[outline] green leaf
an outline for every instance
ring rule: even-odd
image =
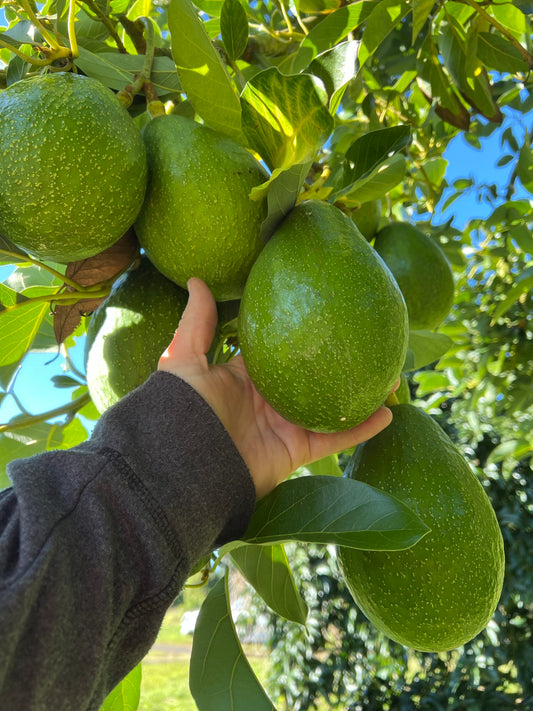
[[[142,667],[139,663],[113,690],[106,698],[100,711],[137,711],[140,699],[142,675]]]
[[[485,32],[481,32],[478,36],[477,54],[479,58],[486,66],[501,72],[526,72],[528,69],[528,65],[519,50],[505,38],[498,34]]]
[[[28,260],[28,255],[4,236],[0,235],[0,263],[6,263],[27,262]]]
[[[523,186],[531,193],[533,193],[533,152],[529,140],[526,140],[520,149],[517,170],[517,174]]]
[[[291,479],[281,484],[272,492],[258,502],[249,527],[244,537],[245,543],[268,544],[293,540],[326,544],[333,544],[369,550],[394,550],[406,548],[415,544],[428,530],[416,514],[398,500],[359,481],[329,476],[310,476]]]
[[[431,36],[428,36],[421,49],[417,58],[418,84],[428,83],[430,89],[425,91],[444,108],[448,110],[455,116],[459,116],[461,113],[462,106],[450,82],[449,78],[443,70],[439,57],[433,45]]]
[[[396,154],[389,160],[385,162],[372,172],[368,177],[358,181],[347,188],[347,192],[342,191],[342,202],[348,206],[352,205],[356,206],[362,203],[381,198],[400,183],[403,179],[406,173],[407,167],[407,162],[404,154]]]
[[[382,43],[411,10],[410,4],[405,0],[380,0],[380,3],[374,3],[374,8],[369,16],[363,33],[359,50],[359,66],[362,67],[374,53]]]
[[[506,313],[523,294],[529,292],[533,287],[533,266],[527,268],[516,278],[515,283],[508,291],[504,299],[500,301],[492,316],[492,323],[496,322],[501,317]]]
[[[409,334],[408,348],[403,370],[408,371],[417,370],[438,360],[450,349],[453,344],[452,338],[444,334],[425,330],[416,331],[412,330]]]
[[[231,556],[235,564],[241,573],[274,612],[286,618],[300,624],[305,624],[308,609],[298,590],[288,562],[284,547],[280,545],[266,546],[247,544],[232,551]]]
[[[512,227],[511,228],[508,233],[522,251],[529,255],[533,255],[533,236],[526,224],[519,224]]]
[[[415,374],[414,379],[418,384],[417,397],[422,397],[430,393],[437,391],[446,391],[451,389],[451,386],[446,375],[444,373],[437,371],[422,371]]]
[[[270,168],[283,170],[314,159],[317,151],[332,131],[334,121],[325,107],[310,75],[284,76],[274,66],[255,75],[246,85],[241,95],[243,127],[244,132],[252,148],[257,151]]]
[[[363,180],[389,158],[409,144],[411,139],[410,126],[400,125],[392,127],[369,132],[356,140],[350,147],[346,153],[346,158],[348,162],[344,177],[344,183],[352,188],[357,182]]]
[[[435,4],[435,0],[413,0],[412,8],[413,10],[412,43],[413,45],[427,20]]]
[[[375,7],[375,2],[368,0],[363,0],[343,7],[330,14],[313,28],[302,42],[292,61],[291,72],[296,73],[303,71],[318,55],[335,46],[350,33],[362,25]]]
[[[423,166],[425,179],[429,180],[429,181],[434,188],[439,188],[443,182],[448,165],[448,161],[441,157],[435,157],[424,161]]]
[[[199,711],[252,711],[275,711],[275,708],[266,694],[246,658],[237,636],[231,615],[228,586],[228,578],[227,574],[210,591],[201,608],[194,633],[190,664],[190,689]]]
[[[206,124],[215,130],[242,143],[243,139],[241,128],[241,108],[238,94],[218,54],[210,40],[196,11],[190,0],[171,0],[168,10],[168,22],[172,40],[172,51],[182,86],[189,100]]]
[[[519,461],[533,451],[533,443],[531,443],[526,440],[511,439],[503,442],[492,450],[487,459],[487,464],[492,464],[497,463],[509,458]]]
[[[61,426],[57,424],[40,423],[30,427],[15,431],[0,434],[0,473],[3,473],[6,481],[7,481],[5,474],[8,463],[17,459],[29,457],[47,450],[51,444],[58,445],[61,440]]]
[[[123,54],[111,51],[104,51],[93,53],[80,45],[76,65],[86,74],[97,79],[106,86],[114,90],[124,89],[126,85],[133,83],[135,75],[143,69],[144,61],[144,55],[137,55]],[[154,57],[151,76],[151,80],[159,97],[180,95],[181,89],[178,75],[173,61],[168,57]]]
[[[50,304],[46,302],[31,302],[24,296],[0,283],[0,310],[0,330],[0,366],[4,366],[18,361],[30,348],[39,330],[41,323],[50,309]],[[7,309],[16,303],[25,304],[11,311]]]
[[[311,166],[311,161],[303,164],[298,164],[293,166],[287,170],[279,172],[265,184],[267,191],[267,202],[268,208],[267,215],[261,226],[261,239],[266,243],[277,227],[294,206],[299,193]],[[254,190],[251,195],[254,196]]]
[[[342,43],[318,56],[310,65],[308,71],[322,80],[329,98],[329,110],[333,117],[336,113],[348,84],[353,78],[357,71],[357,56],[359,45],[359,41],[351,41]]]
[[[220,28],[222,39],[227,55],[231,62],[235,62],[242,54],[246,48],[248,40],[248,23],[245,9],[239,0],[225,0],[222,9],[220,19]]]
[[[306,467],[313,475],[332,476],[342,476],[343,472],[338,463],[337,456],[335,455],[331,455],[327,457],[310,464],[306,465]]]

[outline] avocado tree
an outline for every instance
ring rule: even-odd
[[[467,175],[449,186],[444,151],[459,133],[474,145],[498,130],[510,110],[525,115],[533,106],[530,94],[532,4],[525,2],[394,0],[284,0],[246,3],[234,0],[172,0],[168,2],[76,0],[35,3],[30,0],[14,0],[1,7],[0,68],[0,259],[9,273],[0,287],[0,398],[20,403],[17,393],[28,354],[41,350],[62,354],[65,372],[53,382],[66,393],[64,405],[36,416],[23,410],[0,426],[0,477],[9,461],[49,449],[74,447],[87,437],[87,420],[96,420],[107,405],[94,398],[90,374],[75,368],[70,353],[91,329],[91,312],[101,313],[127,281],[157,246],[142,243],[150,208],[150,185],[144,199],[146,164],[136,147],[141,128],[149,156],[157,153],[158,119],[195,119],[194,131],[211,130],[221,139],[201,155],[205,173],[210,176],[208,203],[228,221],[252,204],[260,244],[253,254],[258,264],[298,205],[323,203],[318,212],[334,210],[352,240],[361,240],[373,258],[387,233],[416,223],[424,245],[414,252],[432,252],[456,278],[452,313],[424,320],[434,306],[431,295],[403,286],[405,300],[420,315],[406,338],[397,372],[406,372],[421,415],[438,419],[477,467],[477,475],[490,494],[520,497],[522,509],[497,507],[507,545],[528,525],[525,474],[531,455],[531,288],[533,277],[530,200],[514,198],[516,186],[533,193],[531,136],[504,131],[500,163],[512,169],[503,194],[490,184],[481,189],[494,210],[486,221],[469,220],[465,230],[439,220],[440,211],[473,187]],[[422,511],[350,477],[339,477],[351,451],[313,465],[259,503],[246,536],[197,564],[206,578],[230,559],[274,612],[304,629],[308,608],[296,583],[284,543],[293,540],[311,547],[333,545],[373,552],[412,549],[429,533]],[[190,683],[199,710],[211,709],[214,693],[220,708],[272,709],[284,692],[277,688],[270,699],[253,674],[234,630],[226,575],[210,590],[195,630]],[[222,205],[217,204],[229,177],[221,160],[216,173],[206,167],[212,153],[229,141],[245,154],[256,179],[233,204],[232,195],[242,189],[235,181]],[[511,599],[519,612],[507,619],[531,635],[531,598],[523,584],[531,569],[510,555],[504,607]],[[239,348],[238,304],[221,301],[219,339],[210,355],[215,363],[232,357]],[[113,104],[87,133],[88,154],[77,151],[75,116],[88,97],[89,105]],[[76,250],[51,252],[40,245],[46,230],[52,237],[66,225],[63,240]],[[139,696],[140,675],[136,669],[118,695],[134,708]],[[111,195],[115,187],[128,186],[129,209],[120,210]],[[190,220],[203,220],[207,209],[190,197]],[[328,658],[341,673],[348,641]],[[520,671],[514,698],[531,693]],[[112,159],[132,152],[132,174],[124,176],[125,161]],[[164,253],[152,261],[171,280]],[[118,174],[107,179],[102,167],[112,162]],[[85,254],[89,234],[96,235],[96,248]],[[182,154],[176,160],[190,165],[197,156]],[[99,215],[79,229],[77,218]],[[102,130],[117,143],[102,145]],[[93,201],[102,211],[80,210]],[[436,260],[430,258],[417,270],[430,269]],[[122,147],[127,125],[133,136]],[[233,288],[220,298],[238,298]],[[32,153],[38,142],[47,150]],[[432,693],[431,684],[417,694]]]

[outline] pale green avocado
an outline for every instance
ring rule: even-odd
[[[346,215],[329,203],[310,200],[295,207],[269,241],[253,266],[245,288],[239,315],[239,338],[241,350],[248,372],[258,390],[274,409],[290,421],[311,430],[326,432],[345,430],[365,420],[383,403],[400,374],[406,353],[408,333],[407,312],[402,295],[389,270]]]
[[[151,260],[163,274],[184,288],[190,277],[200,277],[207,283],[218,301],[240,299],[251,266],[264,246],[259,233],[267,210],[265,198],[255,201],[250,198],[251,190],[267,180],[268,176],[262,167],[247,150],[233,141],[190,119],[171,114],[154,118],[143,130],[143,137],[147,148],[149,179],[146,199],[135,226],[138,239]]]
[[[145,150],[139,130],[124,107],[113,94],[97,80],[76,74],[60,72],[21,80],[0,93],[0,172],[2,176],[0,191],[0,234],[40,259],[67,263],[94,255],[115,243],[134,222],[144,197],[147,173]]]
[[[358,209],[354,209],[351,213],[351,217],[354,223],[360,231],[367,241],[371,241],[378,229],[380,223],[382,206],[380,200],[372,200],[361,204]]]
[[[138,268],[127,272],[115,284],[111,293],[92,315],[88,326],[85,353],[87,380],[90,394],[99,412],[103,412],[129,392],[141,384],[156,370],[159,358],[172,340],[188,300],[188,293],[160,274],[144,256]]]
[[[452,269],[442,249],[422,231],[408,223],[400,222],[393,222],[381,229],[375,238],[374,247],[389,267],[398,283],[406,301],[409,317],[410,328],[414,330],[431,330],[437,328],[444,320],[453,306],[455,289]]]
[[[356,603],[377,628],[397,642],[420,651],[441,652],[457,648],[475,637],[488,624],[499,600],[504,577],[504,551],[502,538],[496,517],[486,493],[466,461],[440,427],[424,412],[409,404],[393,406],[393,421],[386,429],[358,448],[352,477],[395,496],[415,511],[431,531],[411,548],[401,551],[365,551],[347,548],[338,548],[338,558],[343,576]]]

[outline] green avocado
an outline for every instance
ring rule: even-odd
[[[115,243],[134,222],[144,197],[147,173],[145,150],[139,130],[124,107],[110,90],[94,79],[70,73],[59,72],[21,80],[0,93],[0,172],[2,176],[0,191],[0,234],[40,259],[67,263],[94,255]]]
[[[90,394],[99,412],[103,412],[129,392],[141,384],[156,370],[159,358],[172,340],[188,300],[188,293],[160,274],[147,258],[143,257],[139,267],[124,274],[115,284],[109,296],[92,315],[88,326],[85,351],[86,374]]]
[[[380,223],[382,206],[380,200],[372,200],[361,204],[359,208],[352,211],[351,218],[356,226],[367,241],[371,241],[378,229]]]
[[[138,239],[155,266],[171,280],[184,287],[191,276],[200,277],[207,283],[218,301],[240,299],[250,268],[264,245],[260,237],[261,224],[266,216],[267,206],[264,198],[255,201],[250,198],[251,189],[268,180],[267,173],[247,150],[233,141],[190,119],[171,114],[157,117],[144,127],[143,136],[147,150],[149,177],[146,199],[135,226]]]
[[[443,322],[453,305],[455,288],[452,269],[442,249],[430,238],[420,230],[408,223],[400,222],[393,222],[381,229],[375,238],[374,247],[390,269],[398,283],[407,304],[410,328],[414,330],[433,330]]]
[[[386,429],[357,449],[355,465],[351,477],[391,494],[406,503],[431,528],[430,532],[411,548],[401,551],[367,551],[345,548],[338,548],[338,559],[343,576],[356,603],[377,628],[397,642],[420,651],[441,652],[459,647],[476,636],[489,622],[500,597],[504,572],[504,549],[498,522],[486,493],[466,461],[440,427],[424,412],[409,404],[393,406],[393,421]]]
[[[407,312],[403,297],[392,275],[349,218],[334,206],[325,202],[307,201],[294,208],[261,252],[249,275],[239,312],[239,342],[244,361],[254,385],[272,407],[288,420],[311,430],[326,432],[345,430],[363,421],[383,403],[400,374],[406,353],[408,333]]]

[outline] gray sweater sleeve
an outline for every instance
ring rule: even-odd
[[[193,563],[222,543],[240,537],[246,529],[255,503],[255,488],[245,464],[224,427],[204,400],[188,385],[171,374],[159,372],[103,415],[90,440],[70,450],[50,452],[12,463],[9,470],[12,487],[0,493],[0,708],[21,711],[97,711],[109,691],[141,660],[153,644],[165,612],[183,586]]]

